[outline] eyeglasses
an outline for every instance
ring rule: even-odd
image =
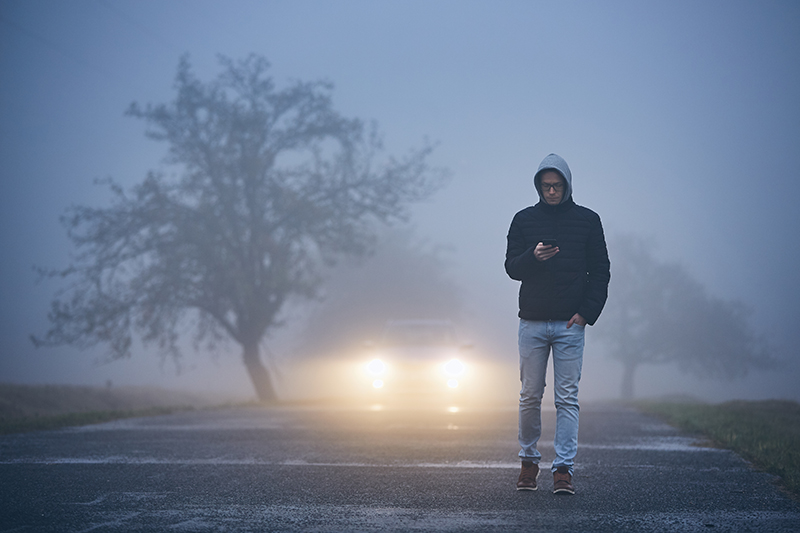
[[[541,187],[543,192],[547,192],[551,189],[555,190],[557,192],[562,192],[564,189],[564,183],[558,182],[560,183],[541,183]]]

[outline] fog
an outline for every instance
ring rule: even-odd
[[[63,283],[56,279],[39,281],[33,267],[63,268],[74,250],[58,218],[71,205],[104,205],[110,195],[93,180],[110,176],[128,188],[159,167],[168,147],[145,137],[144,123],[123,115],[129,104],[170,102],[178,59],[187,52],[198,76],[206,81],[219,73],[218,53],[238,60],[253,52],[269,58],[276,83],[324,79],[334,83],[334,106],[346,116],[378,121],[390,153],[401,154],[429,139],[438,144],[430,162],[450,170],[451,182],[415,209],[407,230],[441,259],[441,275],[458,293],[458,328],[483,356],[515,366],[518,286],[503,271],[506,231],[515,212],[537,201],[531,179],[541,159],[553,151],[566,159],[572,170],[575,201],[600,213],[607,237],[633,233],[653,243],[658,260],[679,263],[712,294],[750,306],[752,328],[770,338],[786,362],[779,371],[756,372],[732,381],[700,380],[668,366],[643,367],[636,376],[639,395],[689,394],[707,400],[778,398],[800,399],[797,313],[800,200],[800,6],[794,2],[707,2],[355,1],[21,1],[3,0],[0,4],[0,372],[1,382],[137,385],[147,384],[249,397],[253,394],[236,345],[212,353],[188,351],[178,365],[138,346],[133,359],[101,364],[103,349],[34,348],[28,336],[46,331],[49,303]],[[619,393],[622,368],[604,353],[589,328],[580,396],[585,399],[613,398]],[[301,353],[318,306],[294,306],[286,311],[287,325],[268,340],[277,367],[287,374],[292,357]],[[613,290],[615,258],[610,247]]]

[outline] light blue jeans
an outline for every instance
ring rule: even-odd
[[[567,321],[530,321],[521,319],[519,329],[519,343],[521,388],[519,404],[519,429],[520,459],[538,464],[542,456],[536,447],[541,435],[541,402],[543,397],[548,359],[552,347],[554,376],[554,399],[557,412],[554,445],[556,456],[552,464],[553,472],[560,466],[568,466],[571,474],[576,453],[579,421],[578,386],[581,375],[585,334],[585,327],[574,324],[567,329]]]

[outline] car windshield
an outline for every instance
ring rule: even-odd
[[[406,346],[411,345],[434,346],[454,345],[456,340],[452,324],[445,322],[398,322],[388,324],[384,330],[383,341],[383,345],[396,346]]]

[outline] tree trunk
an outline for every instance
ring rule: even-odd
[[[634,379],[635,371],[638,365],[634,363],[624,363],[623,372],[623,376],[621,386],[621,395],[622,399],[629,400],[633,399],[634,395]]]
[[[273,403],[277,401],[277,396],[272,384],[268,371],[261,361],[258,342],[243,344],[243,360],[256,392],[259,400],[264,403]]]

